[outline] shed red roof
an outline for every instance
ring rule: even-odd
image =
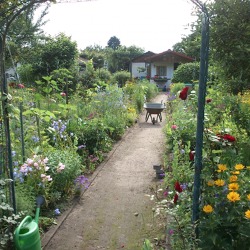
[[[194,60],[194,59],[186,55],[185,54],[170,50],[168,50],[161,53],[154,55],[151,56],[147,58],[146,59],[147,62],[153,62],[160,61],[167,62],[167,61],[183,63],[186,62],[193,62]]]
[[[177,51],[168,50],[158,54],[151,52],[150,51],[134,59],[133,62],[149,62],[147,63],[156,62],[167,62],[182,63],[193,62],[194,60],[194,59],[182,53],[176,52]]]

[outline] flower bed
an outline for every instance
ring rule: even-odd
[[[166,177],[161,189],[157,190],[160,201],[155,203],[157,214],[162,214],[162,210],[167,215],[167,230],[170,243],[173,249],[247,249],[250,241],[249,229],[250,213],[250,188],[249,184],[250,178],[250,158],[248,152],[250,141],[248,135],[250,130],[242,129],[230,115],[232,109],[236,103],[241,103],[241,97],[227,96],[222,93],[219,94],[210,89],[206,101],[204,126],[203,153],[199,210],[199,221],[191,223],[193,212],[194,174],[195,162],[195,156],[197,101],[196,91],[192,90],[189,94],[183,83],[183,90],[170,93],[167,106],[169,120],[165,130],[168,143],[168,155],[165,163]],[[244,102],[244,111],[250,112],[250,104],[246,107]]]

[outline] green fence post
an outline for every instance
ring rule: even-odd
[[[208,14],[204,6],[203,10],[202,29],[202,33],[201,48],[200,52],[201,56],[200,67],[199,86],[198,101],[197,126],[196,136],[195,159],[195,167],[194,182],[193,199],[192,218],[192,222],[195,223],[199,220],[199,211],[201,183],[200,177],[202,169],[202,158],[203,142],[204,120],[205,97],[206,93],[206,88],[208,68],[208,62],[209,40],[209,23]],[[196,227],[196,236],[198,239],[198,227]]]

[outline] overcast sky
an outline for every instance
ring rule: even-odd
[[[134,45],[148,51],[159,53],[171,49],[174,44],[181,41],[182,36],[190,33],[190,29],[189,24],[197,18],[191,14],[195,6],[188,0],[93,0],[93,1],[69,3],[62,3],[52,4],[49,9],[49,13],[44,19],[49,21],[43,28],[46,34],[54,36],[61,32],[71,37],[73,41],[77,41],[78,49],[83,49],[88,46],[98,45],[105,47],[109,39],[114,36],[120,39],[121,45],[130,46]]]

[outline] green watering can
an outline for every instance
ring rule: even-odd
[[[35,219],[34,218],[33,220],[31,216],[26,216],[22,221],[18,227],[16,229],[14,233],[14,237],[15,249],[18,250],[41,250],[41,243],[38,224],[40,209],[41,204],[45,201],[43,196],[38,196],[36,200],[37,205]]]

